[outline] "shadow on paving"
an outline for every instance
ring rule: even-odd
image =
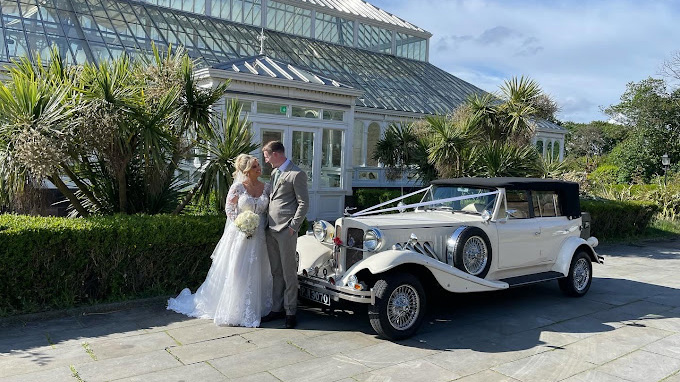
[[[655,303],[655,298],[680,302],[680,290],[651,284],[621,279],[595,278],[588,294],[583,298],[570,298],[563,296],[555,282],[496,292],[457,295],[447,294],[432,296],[428,302],[429,309],[421,328],[413,338],[398,342],[403,346],[436,350],[469,349],[480,352],[494,353],[529,349],[548,344],[541,338],[549,333],[572,335],[579,337],[606,332],[625,326],[645,326],[651,320],[678,317],[680,304]],[[92,313],[47,320],[39,320],[0,327],[0,355],[11,354],[20,355],[40,366],[50,362],[50,357],[45,350],[63,344],[79,347],[89,340],[115,338],[186,326],[205,324],[207,320],[198,320],[165,310],[165,303],[160,302],[108,312]],[[301,304],[298,314],[299,322],[297,331],[354,332],[375,335],[370,325],[365,309],[324,312],[318,307]],[[263,328],[282,328],[283,321],[262,324]],[[548,346],[559,347],[554,340]]]
[[[33,349],[51,347],[66,344],[80,345],[85,341],[96,339],[113,339],[138,334],[143,334],[156,330],[160,331],[166,326],[188,324],[196,320],[166,310],[164,300],[159,300],[152,303],[128,304],[124,307],[106,309],[106,305],[97,307],[97,312],[83,312],[52,319],[32,319],[19,323],[15,323],[22,317],[12,317],[12,323],[3,323],[0,327],[0,355],[21,352],[29,352]]]

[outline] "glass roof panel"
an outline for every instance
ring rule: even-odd
[[[171,10],[146,3],[123,0],[42,0],[39,7],[31,0],[0,0],[2,17],[0,27],[0,60],[6,61],[10,58],[36,51],[43,57],[46,48],[53,44],[80,63],[90,60],[107,59],[126,53],[132,56],[149,53],[152,40],[161,48],[180,43],[184,45],[188,53],[202,65],[216,66],[235,59],[255,56],[260,50],[259,35],[261,30],[257,27],[191,13],[200,11],[223,16],[225,12],[253,19],[261,18],[261,2],[256,0],[218,0],[194,2],[190,0],[168,0],[167,5],[188,11]],[[357,105],[390,110],[433,114],[451,111],[472,92],[483,93],[480,89],[426,62],[344,46],[339,38],[341,32],[327,25],[325,30],[319,30],[320,37],[337,42],[337,44],[266,30],[265,54],[316,75],[323,76],[364,91],[364,95],[357,100]],[[278,13],[269,16],[293,33],[308,33],[310,15],[289,4],[276,3],[272,0],[269,4],[278,6]],[[391,46],[391,36],[379,27],[364,28],[363,38],[376,50],[388,50]],[[418,38],[401,33],[397,37],[400,46],[418,42]],[[405,54],[417,58],[417,48],[410,48]],[[334,4],[331,0],[313,0],[324,2],[323,6]],[[319,13],[315,18],[324,17]]]

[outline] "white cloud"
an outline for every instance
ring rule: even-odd
[[[680,28],[676,27],[680,14],[680,2],[659,0],[640,1],[630,0],[604,0],[600,1],[566,0],[545,2],[534,0],[497,1],[483,0],[376,0],[370,2],[431,32],[433,36],[430,42],[430,61],[435,65],[483,89],[493,91],[505,80],[513,76],[526,75],[538,81],[546,92],[554,97],[563,109],[558,118],[582,122],[608,119],[599,109],[617,103],[627,83],[658,75],[660,65],[670,56],[680,40]]]

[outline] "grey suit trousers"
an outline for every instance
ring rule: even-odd
[[[298,286],[296,252],[297,236],[295,232],[291,237],[289,229],[285,229],[279,233],[270,229],[266,229],[266,235],[268,252],[273,279],[273,300],[272,311],[277,312],[285,311],[287,315],[295,315],[297,307]]]

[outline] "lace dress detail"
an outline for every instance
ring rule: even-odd
[[[225,211],[228,219],[223,236],[212,254],[213,263],[204,282],[193,295],[187,287],[175,298],[168,299],[168,309],[193,317],[210,318],[218,325],[254,327],[259,326],[261,317],[270,312],[272,304],[272,278],[266,248],[265,228],[267,224],[266,216],[271,188],[267,183],[261,197],[252,197],[241,183],[235,183],[229,190]],[[242,211],[252,211],[260,216],[260,222],[253,237],[249,239],[231,223]]]

